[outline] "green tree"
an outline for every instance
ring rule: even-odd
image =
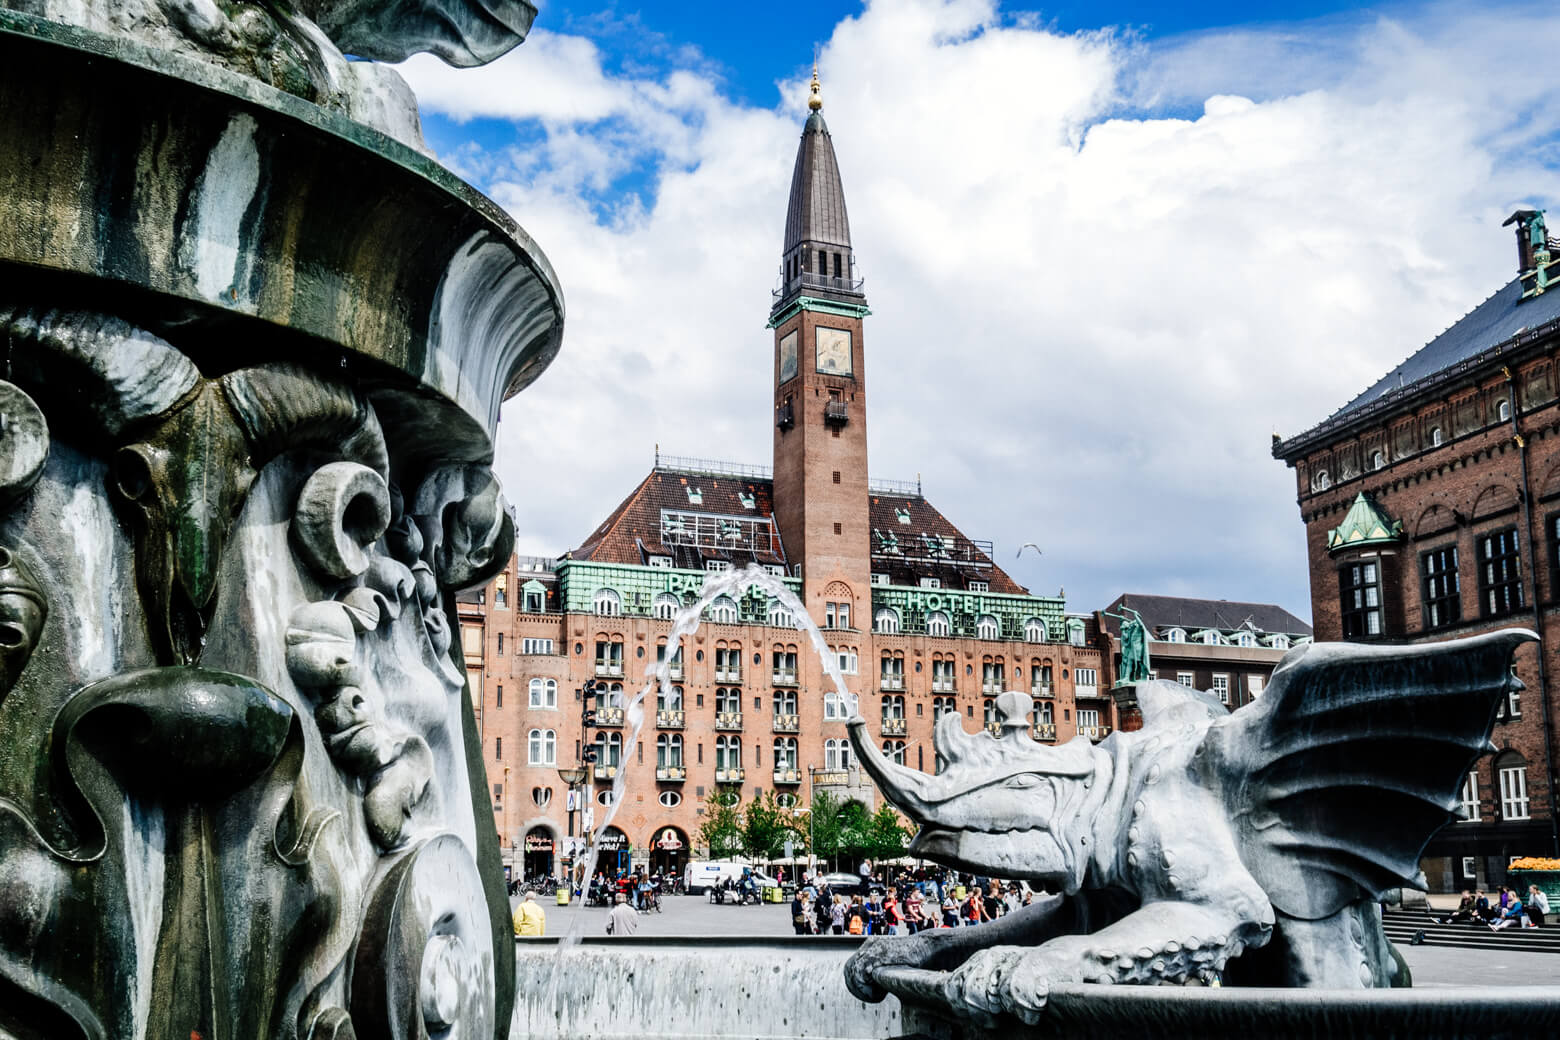
[[[831,862],[831,869],[837,867],[838,857],[842,851],[843,830],[841,818],[842,801],[828,791],[814,793],[809,810],[808,824],[811,850],[813,855]]]
[[[852,868],[860,859],[871,857],[872,818],[865,805],[859,801],[846,801],[841,807],[838,814],[841,832],[839,854],[848,857]]]
[[[699,829],[699,839],[709,850],[712,859],[725,859],[736,855],[743,850],[743,829],[741,816],[736,809],[740,797],[735,792],[719,790],[706,800],[705,818]]]
[[[902,857],[912,836],[910,829],[905,825],[897,812],[889,804],[883,803],[868,821],[865,833],[865,854],[875,862]]]
[[[778,804],[775,794],[771,791],[747,804],[742,815],[742,848],[744,853],[753,860],[766,863],[782,855],[787,838],[795,841],[799,830],[790,811]]]

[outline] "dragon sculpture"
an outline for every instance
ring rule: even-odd
[[[1004,1014],[1039,1022],[1051,987],[1066,984],[1221,984],[1362,989],[1409,984],[1407,969],[1382,932],[1379,902],[1392,888],[1425,886],[1416,861],[1435,830],[1452,819],[1459,789],[1475,758],[1487,751],[1498,705],[1521,682],[1512,674],[1512,654],[1535,633],[1513,629],[1438,644],[1394,647],[1312,643],[1287,653],[1262,697],[1232,713],[1210,696],[1158,679],[1136,685],[1144,728],[1052,747],[1030,739],[1028,695],[1008,691],[997,698],[1001,735],[965,733],[955,711],[939,720],[934,737],[945,768],[935,777],[898,765],[876,750],[862,718],[849,723],[855,751],[886,797],[921,825],[910,854],[982,874],[1025,879],[1051,894],[989,926],[869,940],[848,963],[847,982],[857,997],[876,1002],[889,993],[943,1015],[990,1024]]]

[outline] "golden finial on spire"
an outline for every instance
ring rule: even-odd
[[[816,61],[813,66],[812,80],[810,86],[810,95],[808,101],[808,106],[811,111],[819,111],[822,107],[821,89]]]

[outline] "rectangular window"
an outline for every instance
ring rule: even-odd
[[[1097,670],[1093,668],[1075,668],[1074,672],[1075,688],[1075,694],[1082,696],[1091,696],[1097,692]]]
[[[1344,639],[1372,638],[1382,634],[1381,598],[1378,562],[1363,561],[1344,566],[1339,572],[1341,615]]]
[[[1481,819],[1478,792],[1477,771],[1471,771],[1467,774],[1459,796],[1459,815],[1463,821],[1476,822]]]
[[[496,699],[495,708],[503,708],[503,686],[500,684],[496,686]]]
[[[1526,787],[1525,766],[1502,768],[1499,773],[1500,788],[1503,818],[1510,820],[1529,818],[1529,800]]]
[[[827,602],[825,606],[825,623],[824,627],[832,629],[836,627],[836,604],[832,602]]]
[[[1486,533],[1477,537],[1481,610],[1483,617],[1499,616],[1521,609],[1523,602],[1520,568],[1520,555],[1515,527]]]
[[[919,579],[919,586],[923,588],[941,588],[941,578],[931,577],[923,577]]]
[[[554,650],[554,641],[549,638],[523,638],[522,643],[522,654],[552,654]]]
[[[832,483],[839,484],[842,482],[842,476],[841,471],[832,471]]]
[[[833,525],[833,533],[836,535],[842,535],[842,523],[836,521]]]
[[[1185,687],[1190,688],[1194,688],[1195,678],[1194,673],[1188,672],[1178,672],[1176,676],[1176,681]]]
[[[668,569],[672,568],[672,559],[668,556],[655,555],[649,557],[649,566],[653,568]]]
[[[1421,554],[1422,597],[1424,604],[1424,627],[1428,630],[1447,626],[1461,621],[1460,604],[1460,586],[1456,546],[1448,546]]]
[[[495,737],[495,760],[502,760],[502,737]]]
[[[1077,712],[1077,724],[1079,729],[1083,730],[1098,727],[1100,724],[1100,716],[1097,709],[1079,709]]]
[[[545,592],[538,590],[524,591],[524,611],[534,613],[540,613],[545,611]]]
[[[1265,687],[1265,678],[1261,675],[1247,675],[1247,685],[1250,696],[1254,699],[1261,695]]]
[[[989,591],[989,583],[985,581],[971,581],[967,584],[970,592],[985,592]]]
[[[1230,704],[1229,691],[1229,676],[1225,674],[1213,674],[1212,679],[1212,691],[1222,704]]]
[[[501,632],[497,634],[496,647],[498,656],[504,656],[505,637],[504,633]]]
[[[870,582],[872,585],[885,586],[889,584],[889,575],[885,573],[875,572],[870,575]]]
[[[934,691],[948,692],[955,689],[954,674],[955,662],[951,659],[934,659],[932,663],[932,685]]]
[[[704,569],[708,572],[728,572],[731,568],[731,564],[729,561],[717,560],[707,560],[704,564]]]

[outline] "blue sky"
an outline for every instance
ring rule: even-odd
[[[518,509],[521,552],[556,555],[578,544],[645,474],[657,444],[668,453],[768,463],[771,448],[768,308],[811,58],[818,47],[824,95],[873,316],[866,329],[872,475],[924,481],[928,496],[972,537],[995,540],[1000,563],[1029,540],[1045,551],[1014,564],[1014,577],[1040,592],[1065,587],[1070,608],[1093,609],[1128,591],[1278,603],[1307,618],[1311,597],[1293,473],[1269,457],[1271,433],[1294,434],[1321,420],[1511,278],[1514,250],[1501,220],[1519,205],[1549,206],[1560,194],[1560,117],[1542,63],[1560,48],[1560,12],[1529,2],[1212,4],[1072,3],[1036,10],[990,0],[874,0],[794,6],[726,4],[548,5],[525,45],[483,69],[452,70],[423,55],[404,64],[434,153],[509,210],[545,250],[561,277],[570,312],[559,361],[503,412],[497,469]]]

